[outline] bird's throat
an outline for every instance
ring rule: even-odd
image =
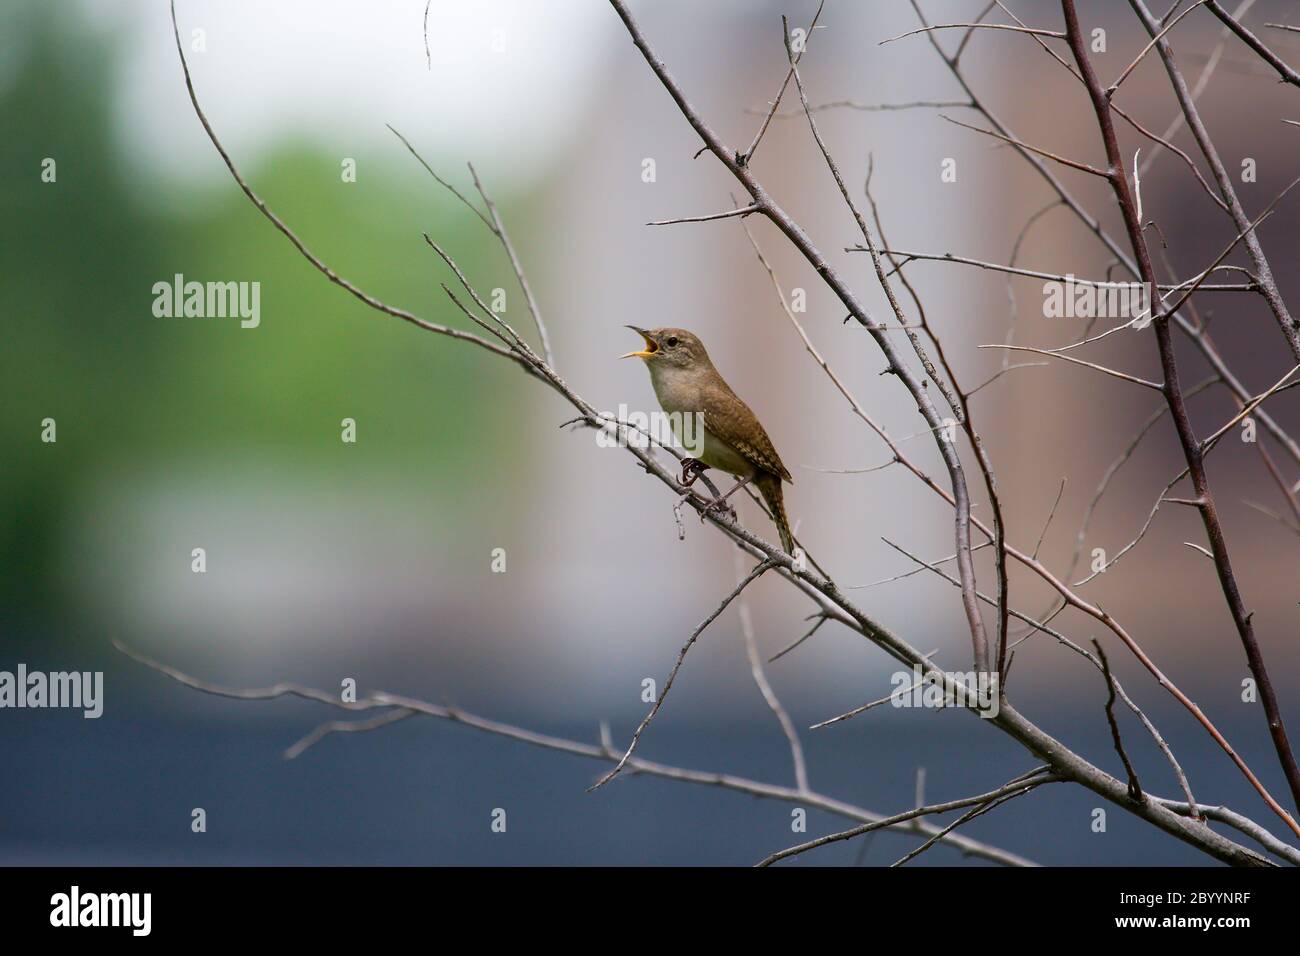
[[[700,377],[694,369],[670,364],[659,359],[646,362],[650,375],[653,389],[661,407],[665,412],[685,414],[700,411],[701,389]]]

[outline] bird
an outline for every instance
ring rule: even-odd
[[[674,430],[680,429],[686,416],[699,413],[703,427],[700,457],[684,459],[681,483],[688,489],[698,475],[710,467],[728,473],[739,479],[735,486],[709,503],[707,511],[721,506],[729,496],[751,481],[757,487],[774,519],[784,551],[794,556],[795,543],[785,508],[782,482],[794,483],[768,435],[753,411],[738,397],[718,372],[699,337],[683,328],[643,329],[628,325],[644,339],[644,347],[619,358],[640,358],[648,369],[653,389],[663,410],[670,414]]]

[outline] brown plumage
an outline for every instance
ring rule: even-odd
[[[714,366],[702,343],[692,332],[677,328],[642,330],[633,327],[646,341],[645,349],[627,355],[642,358],[648,368],[659,403],[666,412],[684,414],[701,413],[704,427],[703,450],[697,459],[705,465],[753,482],[772,512],[784,549],[792,554],[795,544],[784,505],[782,481],[794,482],[766,432],[752,410],[730,388]]]

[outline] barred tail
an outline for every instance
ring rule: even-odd
[[[754,482],[772,514],[778,530],[783,548],[788,553],[793,555],[795,546],[794,538],[790,529],[784,503],[780,476],[769,473],[762,473]]]

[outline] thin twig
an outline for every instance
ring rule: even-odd
[[[1023,788],[978,805],[942,829],[939,833],[946,835],[965,823],[994,809],[1004,803],[1029,792],[1037,787],[1039,783],[1029,783]],[[937,835],[910,851],[890,865],[891,868],[901,867],[929,849],[937,843],[941,835]]]
[[[735,217],[744,217],[752,214],[760,208],[755,204],[750,205],[717,213],[705,215],[653,221],[646,223],[646,225],[655,226],[685,223],[693,223],[713,221]]]
[[[911,809],[887,818],[890,824],[901,823],[922,816],[946,812],[977,804],[982,804],[1006,795],[1022,791],[1026,787],[1031,788],[1058,780],[1046,766],[1030,772],[995,790],[975,796]],[[766,867],[780,861],[832,843],[850,839],[881,828],[886,824],[882,821],[878,823],[868,823],[806,842],[774,853],[759,862],[757,867]]]
[[[1104,91],[1104,95],[1108,98],[1112,97],[1118,88],[1152,48],[1158,43],[1163,41],[1166,34],[1189,13],[1206,2],[1206,0],[1198,0],[1160,29],[1134,60],[1124,69],[1113,83]]]
[[[1250,31],[1228,13],[1217,0],[1208,0],[1205,6],[1263,60],[1277,72],[1282,81],[1295,85],[1300,87],[1300,74],[1289,66]]]
[[[547,365],[554,369],[555,361],[547,328],[542,316],[540,307],[533,293],[525,272],[497,208],[482,183],[472,163],[467,164],[476,188],[484,202],[492,221],[493,226],[492,230],[501,243],[525,298],[526,303],[535,326]]]
[[[817,113],[839,109],[866,112],[890,112],[924,108],[959,108],[970,107],[969,103],[958,101],[915,101],[896,103],[882,103],[870,104],[852,100],[836,100],[810,106],[810,112]],[[773,119],[783,119],[800,118],[804,116],[802,108],[772,113]],[[765,113],[769,110],[757,110],[752,108],[745,111],[749,113]]]
[[[926,27],[911,31],[879,41],[877,45],[884,45],[908,37],[937,30],[946,29],[966,28],[971,30],[980,29],[1003,30],[1039,36],[1045,36],[1058,39],[1065,39],[1065,34],[1057,31],[1004,24],[976,23],[945,23]]]
[[[749,164],[772,119],[776,114],[783,96],[794,74],[793,65],[787,72],[780,87],[751,143],[744,151],[736,154],[735,158],[738,166],[745,166]],[[825,4],[825,0],[821,0],[805,35],[805,43],[795,60],[796,64],[806,50],[816,28]]]
[[[1060,484],[1056,498],[1041,532],[1033,552],[1032,556],[1036,559],[1038,555],[1059,505],[1067,482],[1067,478],[1063,477]]]
[[[939,118],[958,126],[999,140],[1077,170],[1102,178],[1108,177],[1106,171],[1081,161],[1077,161],[1012,138],[996,131],[983,129],[979,127],[962,122],[941,114]]]
[[[1028,352],[1057,358],[1075,364],[1096,370],[1117,378],[1158,391],[1162,389],[1162,384],[1090,362],[1062,354],[1058,351],[1048,350],[1033,347],[999,344],[988,344],[978,346],[978,348],[985,349],[989,348]]]
[[[1187,805],[1195,808],[1196,804],[1185,772],[1165,739],[1145,713],[1132,699],[1116,679],[1112,678],[1115,689],[1125,704],[1143,725],[1168,762],[1187,800]],[[1052,637],[1062,646],[1084,658],[1099,671],[1103,670],[1100,660],[1084,647],[1071,640],[1061,632],[1049,626],[1050,622],[1062,608],[1058,607],[1046,620],[1038,621],[1013,608],[1008,609],[1011,615],[1032,626],[1032,630],[1016,644],[1022,643],[1040,631]],[[959,586],[959,582],[936,566],[925,562],[915,555],[888,539],[881,539],[923,567],[934,572],[954,586]],[[995,607],[997,602],[992,597],[979,593],[980,600]]]
[[[1093,643],[1101,663],[1108,690],[1108,696],[1105,706],[1105,710],[1111,731],[1113,743],[1127,773],[1129,799],[1142,803],[1144,797],[1140,782],[1124,747],[1118,724],[1114,715],[1114,704],[1116,696],[1115,684],[1105,652],[1098,641],[1094,638]]]
[[[1153,320],[1164,376],[1162,387],[1190,473],[1222,589],[1260,693],[1272,741],[1295,802],[1300,806],[1300,770],[1288,739],[1275,692],[1253,629],[1252,614],[1247,613],[1227,550],[1225,539],[1203,464],[1203,450],[1194,433],[1182,393],[1168,318],[1173,309]],[[1156,280],[1147,245],[1129,188],[1107,102],[1092,66],[1073,0],[1061,0],[1071,50],[1088,89],[1111,170],[1108,178],[1124,217],[1126,228],[1143,280],[1154,285]],[[1298,836],[1300,829],[1293,817],[1270,797],[1264,799]]]
[[[742,594],[737,607],[752,677],[764,700],[776,718],[789,744],[796,786],[800,791],[809,791],[810,787],[805,759],[798,733],[793,722],[768,681],[757,647],[749,604]],[[737,550],[736,557],[738,578],[743,579],[743,553]]]
[[[951,443],[936,434],[938,446],[952,481],[956,504],[955,532],[959,571],[963,584],[963,603],[971,636],[975,666],[987,672],[990,668],[988,644],[977,601],[974,597],[975,575],[970,556],[970,502],[962,465]],[[807,117],[810,129],[828,168],[870,251],[877,278],[900,325],[906,325],[906,317],[884,273],[883,266],[870,232],[849,191],[808,107],[809,102],[789,40],[786,19],[782,17],[787,55],[802,105]],[[904,381],[921,409],[931,430],[944,427],[931,401],[887,343],[887,338],[845,289],[840,297],[860,323],[870,331],[884,352],[894,374]],[[960,403],[933,367],[918,337],[909,331],[908,337],[921,364],[955,413],[962,415]],[[827,265],[821,273],[829,281],[833,274]]]
[[[626,752],[614,767],[586,791],[591,792],[605,785],[622,771],[633,754],[643,733],[658,713],[677,676],[686,655],[702,633],[748,585],[774,565],[770,560],[766,559],[755,566],[707,617],[696,627],[679,652],[675,663],[652,707],[635,731]]]
[[[391,306],[365,292],[338,274],[307,248],[304,242],[280,219],[248,184],[217,137],[206,115],[200,106],[179,34],[175,13],[175,4],[172,0],[171,5],[173,32],[187,90],[192,106],[206,133],[240,189],[269,222],[289,240],[302,256],[332,283],[340,287],[371,308],[407,322],[425,330],[473,344],[517,363],[531,373],[536,374],[524,358],[507,349],[471,333],[427,321],[405,310]]]
[[[338,694],[286,682],[262,689],[230,688],[199,680],[171,666],[155,661],[114,639],[113,646],[129,658],[189,688],[209,695],[242,700],[260,700],[297,696],[351,712],[396,707],[418,716],[443,720],[547,750],[612,763],[621,756],[608,739],[607,732],[602,733],[600,744],[593,744],[552,736],[490,719],[460,709],[379,692],[352,702],[343,702]],[[767,783],[733,775],[686,769],[633,757],[627,764],[628,772],[706,786],[816,809],[849,819],[865,822],[885,821],[885,816],[825,795]],[[1033,861],[958,833],[943,836],[942,841],[967,854],[1011,866],[1036,866]],[[925,821],[915,820],[903,825],[888,824],[887,828],[931,837],[939,830]]]

